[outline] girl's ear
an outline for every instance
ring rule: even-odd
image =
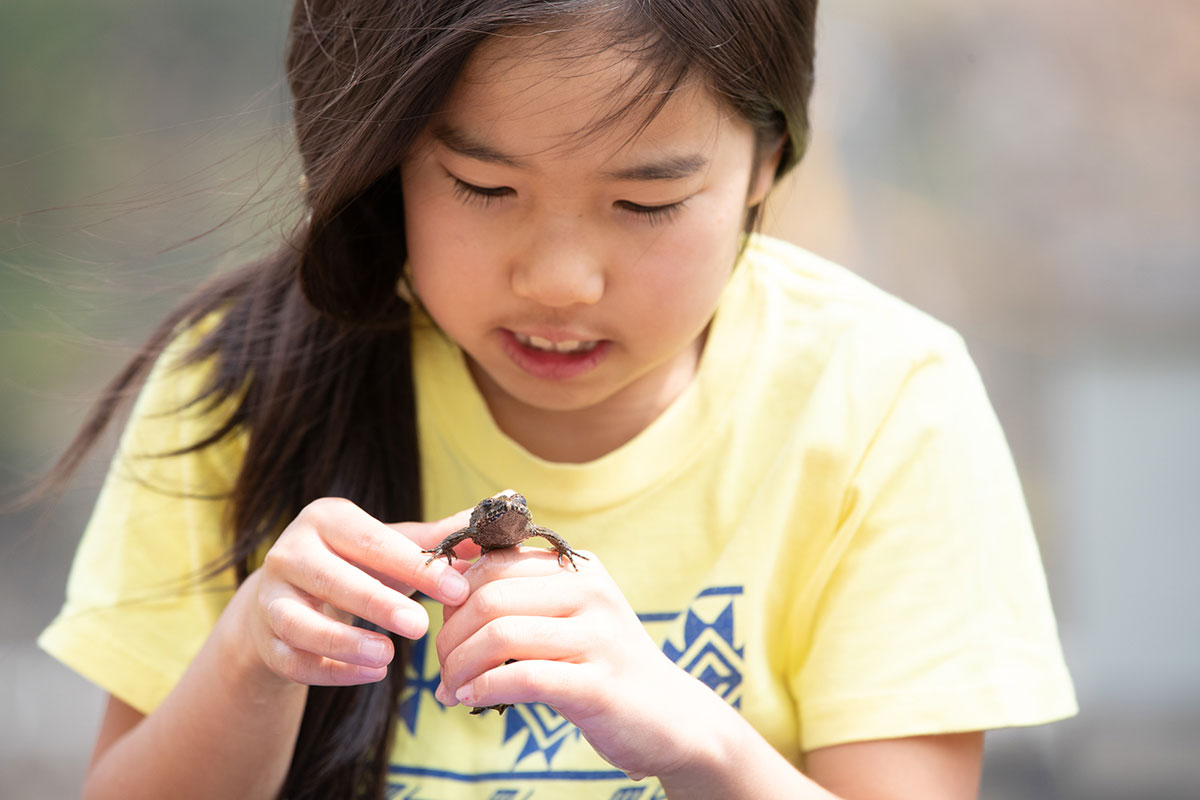
[[[747,205],[752,208],[763,202],[774,183],[777,171],[782,158],[787,139],[786,135],[779,138],[775,144],[764,149],[757,165],[755,173],[752,177]]]

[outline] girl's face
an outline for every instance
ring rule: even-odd
[[[425,132],[402,170],[407,242],[415,292],[434,320],[467,354],[472,375],[501,427],[507,430],[557,411],[575,415],[575,422],[627,419],[640,431],[674,399],[694,375],[705,331],[735,262],[746,209],[768,191],[776,162],[754,163],[755,135],[747,123],[727,112],[695,83],[680,88],[646,127],[638,110],[597,133],[580,134],[628,99],[613,91],[636,80],[635,67],[615,55],[566,60],[519,39],[484,44],[473,56],[442,112]]]

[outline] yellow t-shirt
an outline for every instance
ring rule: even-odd
[[[537,521],[599,556],[649,631],[673,659],[736,707],[774,747],[799,766],[803,751],[840,742],[1042,723],[1076,712],[1035,542],[1009,453],[974,366],[957,334],[838,267],[782,242],[754,236],[720,303],[695,380],[666,412],[630,442],[592,463],[562,465],[536,458],[497,429],[468,373],[461,352],[430,324],[415,326],[414,357],[426,517],[442,518],[506,487],[523,492]],[[170,690],[228,598],[228,582],[207,593],[192,588],[143,604],[144,589],[166,575],[189,574],[223,548],[220,502],[156,494],[113,470],[76,561],[63,614],[41,638],[48,651],[145,712]],[[444,708],[432,697],[438,681],[433,641],[441,614],[431,607],[432,630],[414,646],[389,780],[399,794],[433,798],[560,797],[646,799],[662,795],[653,779],[634,784],[598,757],[576,729],[543,704],[517,705],[502,716]],[[185,441],[204,427],[204,418],[145,418],[161,395],[178,404],[195,385],[158,371],[124,437],[134,452],[152,441]],[[166,471],[197,494],[231,481],[244,443],[234,441],[219,451],[140,464]]]

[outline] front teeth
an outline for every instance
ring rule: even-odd
[[[578,340],[564,340],[556,343],[542,337],[532,336],[514,332],[515,337],[522,345],[549,352],[569,353],[576,352],[586,352],[594,348],[599,343],[596,341],[583,342]]]

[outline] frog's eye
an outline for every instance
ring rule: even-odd
[[[510,500],[513,504],[517,504],[522,506],[526,506],[526,499],[520,494],[515,494],[511,496]]]

